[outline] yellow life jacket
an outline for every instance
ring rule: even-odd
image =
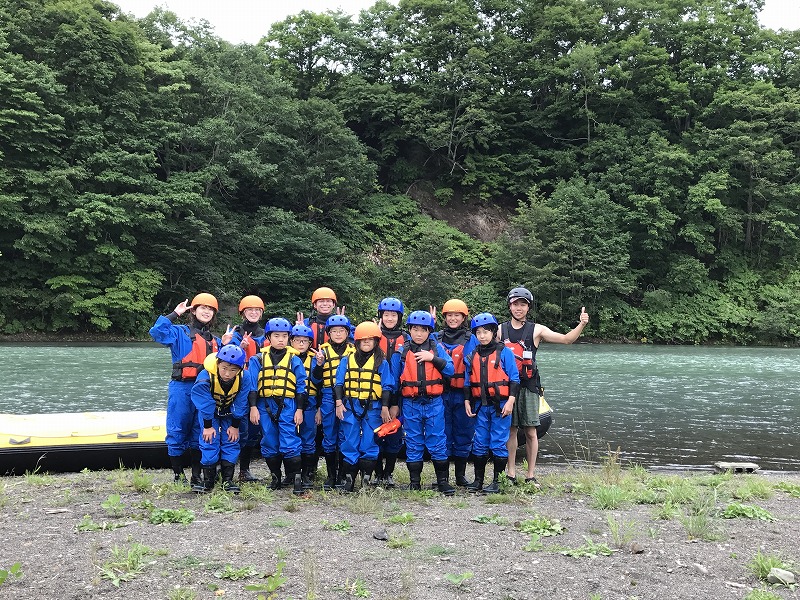
[[[262,398],[274,397],[279,398],[294,398],[296,391],[296,377],[291,368],[292,358],[297,355],[297,351],[293,348],[287,346],[285,356],[275,365],[271,364],[270,347],[265,347],[260,351],[261,368],[258,374],[257,387],[258,396]]]
[[[378,369],[382,363],[375,364],[374,357],[374,353],[365,363],[363,367],[359,367],[353,355],[348,358],[348,367],[344,382],[344,392],[345,398],[349,398],[355,400],[359,400],[363,406],[368,402],[381,399],[382,395],[382,391],[381,378]]]
[[[224,416],[230,414],[230,408],[241,388],[242,376],[242,369],[236,376],[231,387],[227,392],[223,388],[218,373],[217,353],[212,353],[206,357],[203,363],[203,367],[209,374],[211,396],[215,400],[217,415]]]
[[[348,343],[341,355],[337,354],[329,342],[321,344],[320,349],[325,354],[325,361],[323,365],[322,387],[333,388],[335,384],[335,374],[341,361],[344,356],[352,356],[355,352],[355,348],[352,344]]]
[[[310,397],[316,397],[318,394],[318,386],[311,379],[311,370],[314,353],[309,350],[306,352],[306,356],[303,360],[304,364],[307,374],[307,381],[306,383],[308,395]]]

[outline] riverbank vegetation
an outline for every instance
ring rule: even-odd
[[[156,316],[201,289],[217,294],[229,316],[243,294],[256,293],[267,301],[269,315],[293,316],[319,284],[332,286],[355,318],[371,317],[378,298],[395,293],[416,309],[459,295],[472,307],[504,313],[503,296],[512,285],[525,284],[536,291],[536,317],[559,330],[572,326],[583,304],[593,316],[586,334],[595,338],[680,343],[796,343],[800,338],[800,31],[763,31],[756,21],[759,0],[672,1],[402,0],[398,7],[381,1],[355,19],[343,14],[302,12],[272,26],[259,44],[233,46],[218,38],[207,24],[185,24],[163,9],[136,20],[105,0],[9,0],[0,7],[0,183],[0,333],[42,332],[142,336]]]
[[[617,597],[622,586],[638,597],[718,597],[723,588],[731,598],[793,598],[798,564],[795,534],[800,508],[800,482],[796,474],[668,473],[621,465],[613,452],[599,464],[543,465],[539,474],[540,488],[530,484],[513,485],[501,474],[501,494],[473,495],[460,490],[449,499],[428,488],[418,493],[402,489],[363,488],[351,495],[315,490],[297,498],[289,489],[271,491],[262,483],[245,483],[238,497],[218,489],[209,494],[192,494],[186,485],[173,483],[171,472],[134,469],[54,475],[36,473],[0,479],[0,531],[7,542],[0,551],[0,587],[20,599],[89,591],[109,597],[201,598],[258,591],[271,598],[447,598],[460,595],[512,598],[534,586],[540,595],[587,598]],[[427,464],[423,481],[432,483],[435,474]],[[269,477],[261,462],[253,467],[256,475]],[[405,469],[399,469],[398,481],[408,483]]]

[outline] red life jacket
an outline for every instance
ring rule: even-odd
[[[172,380],[188,382],[195,380],[198,374],[203,368],[203,362],[208,355],[218,350],[216,339],[212,337],[211,341],[208,341],[200,335],[195,332],[190,332],[189,336],[192,342],[192,347],[189,353],[180,361],[173,363]]]
[[[481,400],[483,404],[487,404],[489,399],[500,401],[508,399],[510,388],[510,381],[507,374],[502,367],[501,360],[501,352],[504,347],[499,345],[495,351],[486,356],[480,356],[477,350],[472,353],[467,358],[471,366],[470,381],[470,388],[472,397]]]
[[[448,349],[446,345],[442,345],[451,357],[454,367],[454,373],[450,378],[449,384],[452,389],[463,389],[465,377],[464,353],[464,345],[460,344],[452,349]]]
[[[379,346],[383,351],[387,361],[391,360],[391,356],[401,347],[404,345],[404,336],[401,334],[394,338],[388,338],[384,333],[379,341]]]
[[[532,379],[536,371],[535,358],[536,348],[532,344],[535,322],[526,321],[522,329],[521,342],[511,342],[507,337],[507,331],[503,327],[501,333],[501,338],[503,342],[513,353],[521,379]],[[531,348],[527,348],[524,344],[527,340],[531,340]],[[526,352],[531,356],[525,359],[522,354]]]
[[[402,396],[412,398],[420,396],[436,397],[443,393],[445,379],[435,367],[431,361],[425,361],[418,364],[409,344],[403,354],[403,368],[399,380]],[[437,356],[436,345],[429,339],[419,350],[428,350]]]
[[[319,348],[321,344],[329,341],[326,329],[325,324],[319,323],[315,320],[309,320],[309,326],[312,330],[314,335],[312,345],[313,348]]]

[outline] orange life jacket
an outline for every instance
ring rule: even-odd
[[[180,361],[173,363],[172,379],[178,381],[189,382],[195,380],[199,372],[203,370],[203,362],[208,355],[218,350],[216,339],[212,337],[211,341],[208,341],[200,335],[195,332],[190,332],[189,336],[192,342],[192,347],[189,353],[185,356]]]
[[[414,355],[408,344],[403,356],[403,368],[399,380],[402,396],[412,398],[419,396],[425,396],[432,397],[439,396],[443,393],[445,379],[435,367],[431,361],[425,361],[418,364]],[[419,350],[429,350],[437,356],[437,345],[429,340]]]
[[[318,323],[316,320],[309,320],[309,326],[313,332],[313,338],[312,347],[317,348],[322,344],[328,341],[328,338],[326,329],[325,324]]]
[[[383,351],[387,361],[391,360],[391,356],[401,347],[404,345],[404,336],[401,334],[394,338],[388,338],[384,333],[379,341],[379,346]]]
[[[507,337],[507,332],[501,329],[501,339],[504,337],[503,343],[513,352],[521,379],[533,379],[536,371],[535,357],[536,347],[527,348],[523,343],[527,340],[533,340],[533,334],[536,323],[526,321],[522,329],[521,342],[511,342]],[[531,356],[525,358],[523,353],[527,353]]]
[[[463,389],[465,376],[464,353],[463,355],[464,345],[460,344],[452,349],[448,349],[446,345],[443,346],[450,356],[453,362],[454,370],[454,374],[450,377],[449,384],[450,388],[457,389]]]
[[[506,400],[509,395],[510,387],[510,381],[507,374],[502,367],[501,360],[501,352],[504,346],[498,346],[495,351],[486,356],[480,356],[477,349],[466,358],[471,366],[470,379],[470,389],[472,397],[481,400],[484,405],[491,399],[498,401]]]

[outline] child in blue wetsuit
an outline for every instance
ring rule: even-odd
[[[311,349],[311,344],[313,340],[313,331],[307,325],[297,324],[292,327],[290,341],[291,345],[297,352],[309,376],[307,382],[307,392],[308,398],[304,414],[303,422],[300,427],[302,470],[302,485],[304,490],[313,488],[313,479],[317,469],[316,437],[317,427],[321,421],[318,416],[320,379],[315,380],[314,373],[316,365],[316,355]]]
[[[445,432],[449,457],[453,460],[455,467],[455,483],[459,486],[466,486],[468,482],[465,475],[467,463],[471,449],[475,427],[475,420],[468,417],[464,407],[464,356],[471,352],[479,343],[466,324],[469,312],[466,304],[461,299],[449,299],[443,306],[441,311],[446,325],[437,334],[437,338],[453,360],[454,374],[448,379],[443,396],[445,411]]]
[[[189,449],[192,469],[191,485],[201,484],[201,457],[199,446],[200,433],[196,410],[191,398],[191,391],[198,375],[202,371],[205,358],[220,347],[220,340],[212,335],[210,330],[215,322],[218,306],[217,298],[208,293],[199,293],[193,298],[191,304],[183,300],[168,316],[160,316],[149,332],[153,340],[169,348],[172,356],[172,375],[168,391],[166,444],[176,482],[187,481],[183,472],[183,455]],[[175,324],[176,320],[188,311],[190,316],[188,325]]]
[[[294,349],[288,346],[292,327],[288,320],[281,318],[269,319],[265,331],[270,345],[249,360],[248,373],[251,380],[251,389],[248,400],[250,408],[250,422],[255,425],[260,424],[262,429],[261,450],[272,475],[271,489],[281,488],[281,463],[282,459],[288,477],[293,483],[293,493],[302,494],[302,478],[301,439],[298,431],[304,420],[304,411],[307,398],[306,384],[307,378],[306,370]]]
[[[379,302],[377,311],[381,335],[379,346],[384,354],[386,361],[390,363],[393,355],[402,349],[405,341],[404,333],[402,329],[402,318],[404,314],[404,305],[399,299],[392,297],[386,297]],[[370,482],[379,485],[384,485],[388,488],[393,488],[395,484],[393,477],[394,468],[403,443],[404,432],[401,428],[394,433],[378,439],[379,454],[375,469],[375,478]],[[401,408],[398,395],[394,394],[390,402],[389,409],[390,419],[398,418],[401,413]]]
[[[474,457],[475,481],[466,487],[472,491],[491,493],[499,492],[498,476],[505,468],[508,457],[507,442],[511,425],[511,416],[520,387],[520,378],[513,352],[502,343],[495,340],[499,324],[491,313],[480,313],[471,320],[472,331],[480,345],[465,357],[465,376],[464,399],[465,410],[468,416],[476,419],[475,433],[472,448]],[[483,484],[489,450],[493,456],[494,475],[492,483],[484,489]]]
[[[261,348],[265,345],[265,331],[260,324],[265,308],[263,300],[255,295],[247,295],[240,300],[238,308],[243,323],[228,329],[221,339],[223,344],[233,344],[239,346],[245,353],[245,367],[251,358],[260,352]],[[253,455],[260,446],[261,430],[260,426],[249,427],[249,419],[245,419],[240,428],[239,482],[255,482],[259,480],[250,473],[250,466]]]
[[[326,462],[327,476],[322,488],[329,491],[337,485],[340,463],[339,449],[340,423],[336,416],[333,391],[335,380],[335,375],[341,361],[345,356],[353,354],[355,350],[354,346],[348,342],[350,331],[350,320],[343,315],[333,315],[326,321],[326,334],[329,340],[321,345],[316,354],[316,364],[313,375],[315,379],[321,380],[321,392],[317,419],[321,423],[323,430],[323,450]]]
[[[197,410],[199,422],[202,430],[199,440],[204,481],[193,486],[193,492],[209,492],[213,488],[216,477],[216,466],[219,461],[221,468],[223,489],[239,494],[239,487],[233,483],[235,464],[240,454],[239,437],[239,429],[246,416],[250,381],[243,374],[245,362],[245,352],[238,346],[230,344],[222,347],[218,352],[207,357],[204,364],[205,368],[198,376],[191,393],[192,401]]]
[[[340,478],[342,490],[349,492],[354,491],[354,482],[359,469],[364,473],[364,484],[368,485],[378,457],[379,449],[374,430],[382,424],[390,421],[389,405],[396,385],[388,363],[378,344],[381,337],[381,329],[374,323],[370,321],[359,324],[355,329],[354,338],[356,347],[355,353],[343,357],[336,371],[334,397],[337,417],[341,422],[342,439],[341,450],[344,459]]]
[[[445,432],[443,396],[445,378],[453,376],[453,362],[445,349],[430,338],[434,328],[434,318],[428,311],[413,311],[406,320],[410,338],[399,352],[392,357],[392,372],[398,375],[398,390],[402,397],[403,426],[406,432],[407,462],[411,490],[420,490],[424,451],[426,447],[432,456],[439,491],[446,495],[451,495],[456,491],[449,483],[449,467]]]

